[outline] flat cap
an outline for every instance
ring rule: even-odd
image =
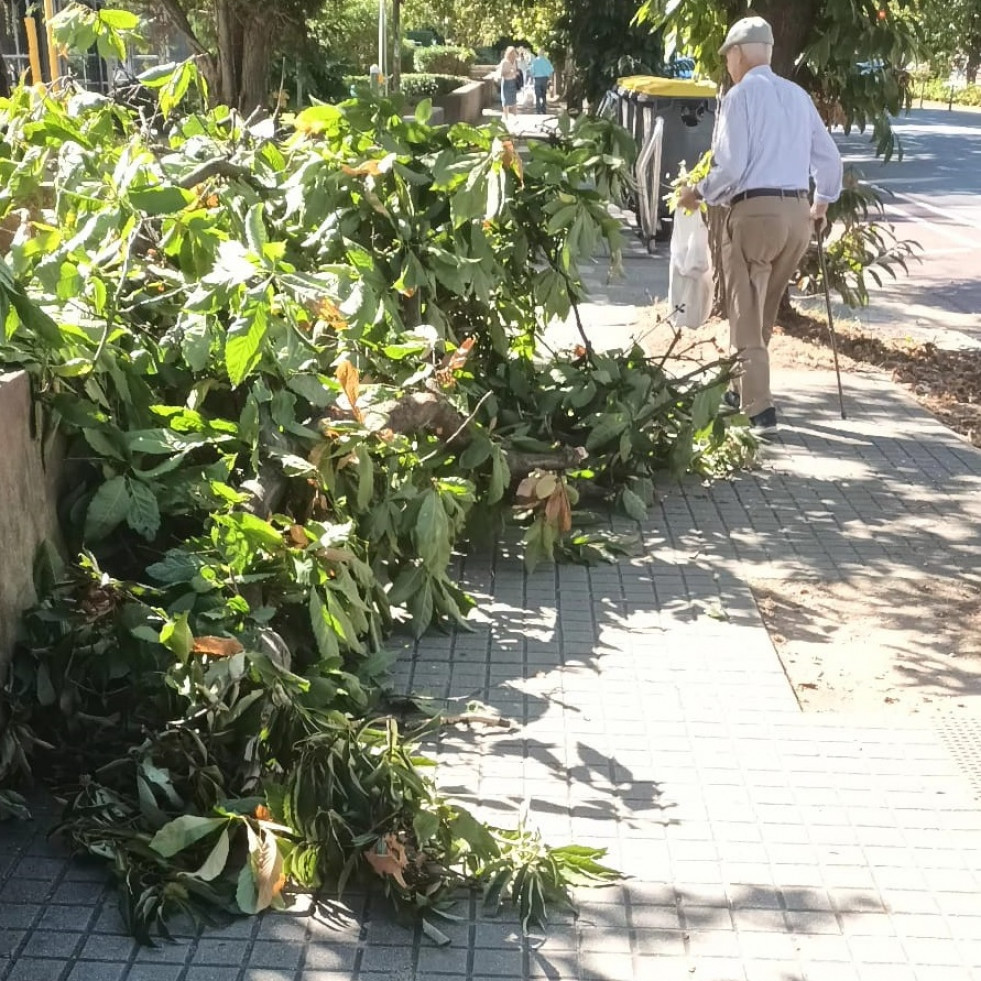
[[[769,23],[761,17],[751,16],[737,21],[730,29],[723,44],[719,50],[719,55],[724,55],[732,47],[744,44],[760,43],[773,45],[774,41],[772,29]]]

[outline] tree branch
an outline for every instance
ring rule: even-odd
[[[231,179],[241,179],[253,184],[257,183],[250,169],[233,163],[225,159],[220,158],[207,161],[191,172],[179,181],[178,185],[184,189],[192,189],[213,177],[219,176]]]
[[[211,52],[201,44],[195,33],[186,13],[179,0],[160,0],[162,6],[172,23],[187,40],[197,54],[210,56]]]

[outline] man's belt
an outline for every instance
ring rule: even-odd
[[[808,198],[808,191],[803,189],[756,188],[744,191],[733,196],[729,205],[734,205],[744,200],[759,197],[776,197],[788,199],[804,199]]]

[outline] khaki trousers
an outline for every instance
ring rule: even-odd
[[[729,212],[723,244],[723,261],[726,280],[731,347],[742,363],[742,375],[736,381],[743,411],[752,418],[772,406],[768,347],[781,298],[808,244],[812,231],[807,200],[775,197],[756,197],[737,202]]]

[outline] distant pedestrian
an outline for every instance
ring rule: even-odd
[[[534,83],[536,106],[536,113],[541,114],[547,113],[547,96],[549,84],[554,72],[554,68],[545,54],[544,49],[540,49],[538,55],[531,61],[530,72]]]
[[[729,205],[722,248],[732,349],[740,355],[743,371],[736,383],[740,403],[757,433],[764,435],[777,431],[777,415],[771,392],[768,346],[781,299],[811,238],[812,223],[823,226],[829,203],[838,200],[843,182],[840,153],[808,94],[799,86],[774,74],[770,67],[774,36],[768,22],[756,16],[739,20],[731,28],[720,50],[735,86],[723,97],[713,145],[712,168],[701,182],[680,192],[679,206],[691,211],[704,199],[709,205]],[[809,178],[815,181],[814,204],[808,205]]]
[[[532,60],[531,54],[525,47],[521,46],[517,48],[517,63],[519,72],[518,81],[518,85],[519,91],[526,85],[530,84],[530,75],[529,71]]]
[[[509,46],[506,50],[502,59],[495,73],[500,82],[501,88],[502,114],[505,121],[517,114],[518,75],[517,54],[515,46]]]

